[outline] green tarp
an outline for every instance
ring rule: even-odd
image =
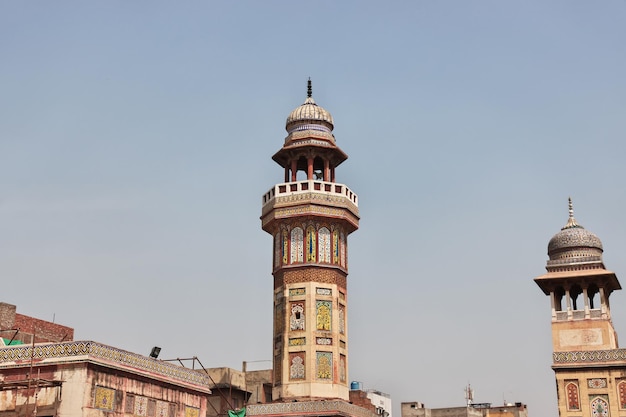
[[[245,417],[246,413],[246,409],[245,407],[237,411],[232,410],[228,410],[228,416],[231,417]]]

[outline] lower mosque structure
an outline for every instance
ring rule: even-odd
[[[574,218],[571,198],[569,204],[569,217],[566,224],[548,243],[547,273],[535,278],[535,282],[550,299],[553,354],[553,369],[555,373],[559,414],[562,417],[577,417],[582,416],[605,417],[626,415],[626,349],[619,349],[617,335],[612,323],[609,299],[613,291],[622,289],[616,274],[606,269],[602,260],[603,244],[597,236],[584,228]]]
[[[40,340],[36,333],[26,335],[26,340],[15,337],[0,348],[0,417],[45,417],[62,416],[83,417],[124,416],[153,417],[201,417],[207,414],[207,399],[211,392],[209,378],[206,374],[151,357],[136,354],[92,341],[78,341],[34,342]],[[73,329],[33,318],[34,323],[48,329],[48,335],[56,334],[53,330],[69,331],[73,335]],[[14,311],[15,307],[2,302],[1,307]]]

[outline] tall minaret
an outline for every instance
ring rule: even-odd
[[[618,348],[617,334],[612,324],[609,297],[613,291],[622,289],[615,273],[605,269],[602,257],[603,247],[599,238],[579,225],[573,215],[571,198],[569,204],[569,217],[565,226],[548,243],[547,273],[534,279],[546,295],[550,296],[553,355],[552,367],[555,372],[559,413],[560,417],[597,416],[621,415],[626,406],[626,350]]]
[[[262,228],[273,236],[274,316],[273,337],[273,401],[320,399],[342,399],[347,401],[349,397],[348,379],[347,278],[348,273],[347,248],[347,236],[358,228],[359,217],[357,196],[348,187],[335,181],[336,168],[348,157],[336,144],[333,133],[333,119],[329,112],[316,104],[312,96],[312,87],[309,79],[306,101],[289,114],[286,123],[287,136],[282,147],[272,158],[284,168],[284,183],[277,184],[264,195],[261,216]]]

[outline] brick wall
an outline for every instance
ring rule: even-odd
[[[372,404],[370,399],[367,397],[367,393],[363,391],[359,390],[349,390],[349,401],[353,404],[371,411],[376,412],[376,407]]]
[[[13,329],[18,329],[20,330],[14,340],[19,340],[25,343],[33,343],[33,334],[35,334],[35,343],[39,343],[69,341],[73,341],[74,335],[74,329],[70,327],[16,313],[16,306],[6,303],[0,303],[0,330]],[[7,338],[13,337],[14,332],[1,332],[0,337]]]
[[[306,265],[302,267],[281,269],[281,270],[275,272],[274,277],[275,277],[274,284],[275,289],[287,284],[311,282],[317,282],[322,283],[335,284],[345,292],[347,284],[346,279],[346,274],[342,271],[336,268],[321,266]]]

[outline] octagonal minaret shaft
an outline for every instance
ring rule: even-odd
[[[313,101],[311,84],[309,79],[307,99],[290,114],[286,123],[287,136],[283,146],[272,158],[284,168],[284,183],[277,184],[264,195],[261,218],[263,230],[271,234],[274,240],[273,272],[274,284],[273,368],[274,372],[273,400],[320,399],[349,399],[348,375],[347,280],[348,271],[347,252],[347,236],[358,228],[359,217],[357,196],[347,186],[335,182],[335,168],[348,158],[335,143],[332,115]],[[297,179],[304,172],[303,179]]]

